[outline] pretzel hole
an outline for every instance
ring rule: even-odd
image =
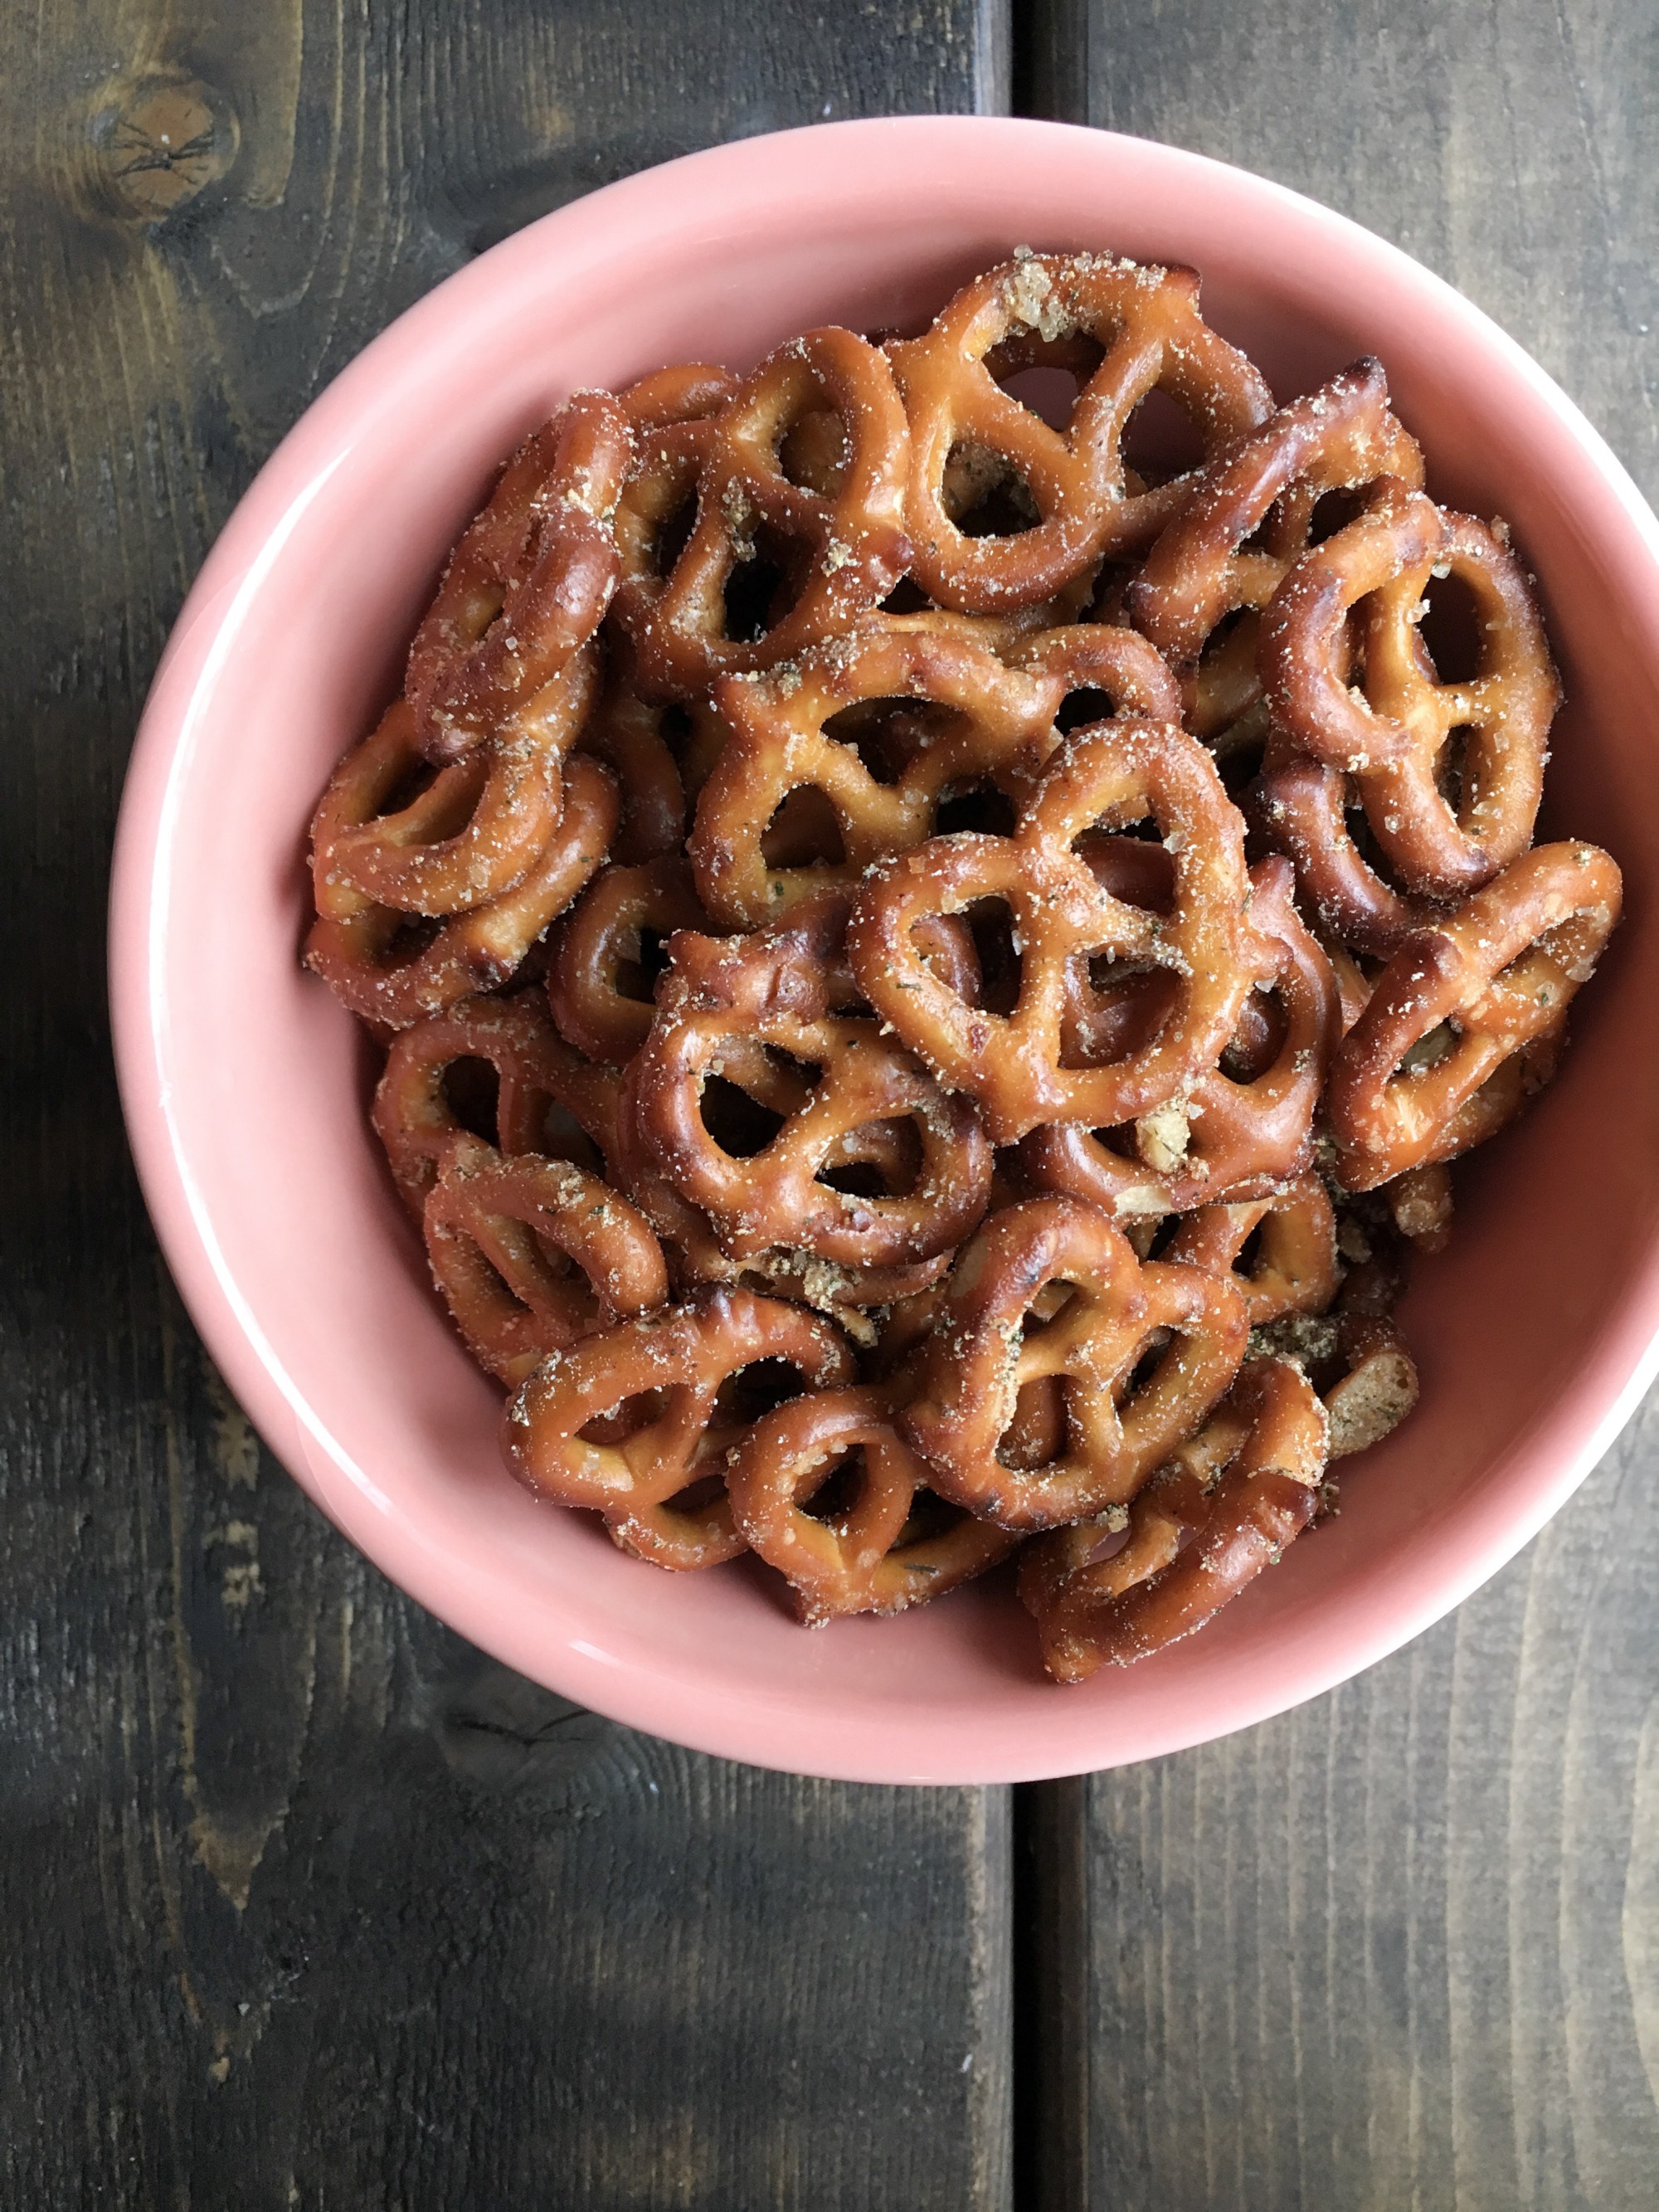
[[[1366,487],[1340,487],[1324,491],[1314,504],[1306,530],[1306,544],[1310,546],[1323,543],[1345,528],[1365,510],[1368,495]]]
[[[933,811],[933,834],[939,836],[967,832],[1012,837],[1018,818],[1012,799],[989,781],[981,780],[965,786],[948,785]]]
[[[769,870],[812,866],[840,866],[848,860],[841,818],[828,795],[813,785],[801,785],[788,793],[777,805],[761,836],[761,857]]]
[[[884,787],[897,783],[918,754],[946,730],[956,716],[930,702],[897,696],[859,702],[836,713],[823,726],[824,734],[854,752],[872,780]]]
[[[497,1143],[500,1076],[494,1064],[487,1059],[468,1055],[450,1061],[441,1074],[439,1087],[441,1102],[459,1127],[492,1145]]]
[[[816,1181],[851,1195],[872,1199],[898,1199],[912,1195],[924,1169],[921,1143],[914,1122],[907,1116],[864,1125],[842,1140],[842,1149],[850,1156],[818,1171]]]
[[[692,716],[686,708],[678,703],[670,703],[658,710],[656,728],[658,735],[677,763],[681,759],[695,733],[696,726]]]
[[[833,407],[820,407],[802,413],[786,427],[775,445],[775,460],[780,472],[792,485],[831,499],[842,489],[850,459],[850,443],[841,412]]]
[[[913,1494],[909,1512],[890,1549],[896,1551],[935,1541],[949,1534],[968,1517],[962,1510],[925,1486],[919,1486]]]
[[[869,1478],[863,1446],[854,1446],[825,1464],[812,1478],[815,1486],[806,1497],[797,1500],[798,1510],[809,1517],[844,1534],[865,1493]]]
[[[782,1128],[787,1115],[768,1107],[745,1090],[722,1076],[710,1075],[704,1084],[699,1109],[704,1129],[716,1146],[733,1158],[748,1158],[761,1153]]]
[[[608,1172],[603,1153],[568,1109],[557,1101],[548,1097],[544,1103],[535,1145],[530,1147],[550,1158],[565,1160],[604,1179]],[[502,1130],[502,1148],[506,1150],[511,1132]]]
[[[1444,686],[1472,682],[1481,673],[1484,659],[1481,601],[1467,578],[1455,568],[1443,577],[1431,576],[1422,592],[1427,607],[1417,634],[1432,664],[1437,681]]]
[[[1072,850],[1087,865],[1104,890],[1125,904],[1164,915],[1170,914],[1176,899],[1176,857],[1164,846],[1154,823],[1146,821],[1119,832],[1087,829],[1073,841]]]
[[[668,1388],[657,1388],[630,1395],[614,1407],[595,1415],[577,1431],[580,1441],[600,1444],[616,1443],[653,1425],[667,1413],[672,1393]]]
[[[1408,1077],[1425,1073],[1448,1059],[1456,1048],[1462,1034],[1451,1021],[1442,1021],[1409,1048],[1399,1062],[1399,1073]]]
[[[634,1002],[653,1003],[656,981],[667,965],[665,948],[669,933],[641,924],[620,932],[616,941],[616,953],[611,984],[617,995]]]
[[[909,576],[901,578],[889,594],[880,604],[880,611],[894,615],[904,615],[933,611],[933,605],[921,587]]]
[[[1018,1003],[1023,979],[1023,963],[1013,909],[1006,900],[990,896],[972,902],[964,911],[980,971],[979,1006],[985,1011],[998,1015],[1010,1014]]]
[[[1434,775],[1437,790],[1454,814],[1461,814],[1470,792],[1470,748],[1472,740],[1478,744],[1478,734],[1470,725],[1458,725],[1448,732],[1447,739],[1435,759]]]
[[[1056,366],[1032,365],[996,380],[1007,395],[1053,428],[1064,432],[1069,423],[1078,398],[1087,379],[1073,370]]]
[[[690,1518],[695,1518],[706,1513],[719,1504],[725,1494],[724,1476],[719,1474],[704,1474],[697,1475],[682,1489],[663,1503],[662,1511]]]
[[[1241,1010],[1238,1025],[1220,1058],[1221,1072],[1235,1082],[1252,1083],[1273,1066],[1282,1049],[1288,1026],[1288,1012],[1278,992],[1252,992]]]
[[[650,573],[659,579],[666,579],[677,565],[695,529],[698,511],[698,496],[695,484],[672,504],[651,529],[643,548],[645,562]]]
[[[1114,1388],[1114,1397],[1121,1410],[1152,1386],[1176,1338],[1176,1332],[1165,1327],[1153,1330],[1138,1352],[1133,1364],[1120,1383]]]
[[[1041,524],[1042,514],[1030,485],[1012,460],[976,441],[961,441],[952,447],[945,462],[941,485],[941,501],[958,532],[969,538],[1017,536]]]
[[[804,1394],[807,1383],[792,1361],[780,1357],[766,1357],[751,1362],[727,1376],[716,1395],[715,1409],[719,1419],[751,1423]]]
[[[1206,454],[1200,427],[1182,405],[1162,386],[1155,386],[1133,408],[1120,439],[1121,460],[1149,484],[1159,484],[1202,465]]]
[[[998,1442],[994,1455],[1000,1463],[1017,1471],[1028,1471],[1048,1465],[1062,1455],[1067,1439],[1066,1388],[1063,1376],[1037,1376],[1027,1381],[1018,1390],[1012,1419]]]
[[[1097,686],[1081,686],[1066,694],[1055,715],[1054,727],[1063,737],[1079,728],[1111,719],[1116,711],[1115,703],[1108,693]]]
[[[785,615],[796,595],[791,586],[792,572],[797,567],[796,550],[790,540],[767,523],[757,525],[749,546],[729,571],[723,590],[726,635],[738,643],[759,643]]]

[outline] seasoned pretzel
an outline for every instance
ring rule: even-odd
[[[1020,1593],[1038,1622],[1045,1665],[1057,1681],[1085,1680],[1103,1664],[1129,1665],[1200,1629],[1273,1563],[1313,1518],[1327,1455],[1328,1425],[1324,1408],[1297,1368],[1278,1359],[1249,1362],[1212,1422],[1147,1484],[1128,1508],[1127,1543],[1106,1559],[1091,1557],[1109,1529],[1097,1523],[1054,1532],[1030,1548],[1020,1577]]]
[[[1291,1316],[1265,1325],[1252,1340],[1252,1355],[1290,1360],[1303,1370],[1324,1405],[1330,1423],[1329,1459],[1349,1456],[1382,1440],[1411,1413],[1418,1399],[1419,1371],[1403,1336],[1387,1313],[1364,1310],[1377,1289],[1391,1298],[1393,1289],[1379,1281],[1364,1283],[1366,1269],[1356,1269],[1344,1285],[1339,1309],[1326,1315]],[[1358,1285],[1363,1286],[1357,1310],[1345,1310]]]
[[[726,941],[684,933],[671,940],[651,1033],[629,1068],[628,1090],[637,1128],[675,1188],[708,1214],[727,1252],[744,1258],[775,1245],[793,1246],[842,1265],[882,1267],[928,1259],[954,1245],[982,1212],[991,1176],[990,1149],[967,1104],[948,1097],[910,1056],[884,1042],[874,1020],[836,1012],[825,948],[843,909],[832,901],[802,911],[802,924]],[[738,1158],[715,1140],[704,1122],[705,1087],[721,1073],[746,1088],[741,1051],[780,1054],[822,1073],[760,1148]],[[891,1122],[903,1123],[913,1153],[908,1190],[840,1188],[825,1178],[832,1172],[873,1158],[857,1133]]]
[[[1575,842],[1540,847],[1525,854],[1443,921],[1405,939],[1378,981],[1364,1012],[1337,1052],[1328,1085],[1327,1104],[1344,1185],[1356,1190],[1371,1189],[1415,1166],[1453,1158],[1507,1121],[1553,1065],[1568,1006],[1595,966],[1621,909],[1621,879],[1616,865],[1595,846]]]
[[[750,1419],[732,1401],[732,1381],[757,1363],[787,1362],[815,1389],[837,1387],[852,1380],[852,1356],[832,1324],[800,1306],[736,1291],[711,1289],[680,1304],[620,1322],[550,1355],[521,1385],[508,1405],[502,1431],[507,1454],[520,1479],[542,1497],[599,1511],[621,1547],[668,1568],[693,1569],[715,1565],[743,1551],[744,1540],[733,1523],[723,1476],[728,1453],[743,1440]]]
[[[507,1383],[520,1383],[550,1353],[593,1331],[666,1304],[670,1291],[661,1249],[644,1217],[600,1179],[568,1162],[532,1154],[508,1157],[470,1135],[452,1138],[423,1209],[423,1226],[433,1277],[467,1346],[486,1370]]]
[[[689,848],[701,896],[712,915],[732,927],[760,928],[825,884],[853,883],[871,863],[906,849],[933,833],[939,803],[958,786],[986,778],[1009,790],[1050,750],[1048,688],[1006,667],[991,652],[960,635],[872,623],[795,659],[785,672],[717,684],[714,699],[730,734],[700,795]],[[811,791],[828,803],[838,830],[842,857],[790,866],[768,862],[765,836],[780,808]],[[867,712],[901,700],[915,704],[878,720]]]
[[[550,1108],[562,1108],[585,1129],[593,1118],[592,1095],[575,1056],[559,1041],[535,994],[469,997],[400,1032],[392,1042],[371,1114],[398,1188],[414,1212],[421,1212],[441,1159],[464,1126],[447,1095],[447,1079],[459,1062],[485,1062],[496,1077],[491,1117],[495,1142],[502,1153],[552,1152],[557,1142],[550,1127]]]
[[[1260,665],[1274,719],[1316,760],[1354,774],[1372,834],[1409,890],[1444,898],[1475,889],[1528,847],[1539,805],[1549,727],[1561,696],[1535,604],[1522,567],[1486,524],[1435,508],[1423,495],[1383,478],[1364,514],[1296,564],[1274,599],[1263,624]],[[1480,672],[1467,682],[1442,684],[1419,632],[1431,575],[1457,574],[1469,587],[1480,617]],[[1349,610],[1353,610],[1364,672],[1358,687],[1347,682]],[[1461,760],[1449,750],[1457,732],[1464,733]],[[1449,797],[1441,783],[1453,774],[1458,787]]]
[[[325,793],[313,823],[313,874],[331,886],[407,913],[434,916],[462,913],[509,891],[545,850],[558,825],[562,801],[562,760],[589,711],[598,687],[592,655],[580,653],[548,685],[537,713],[434,775],[418,750],[415,711],[404,699],[393,702],[374,732],[340,763]]]
[[[591,1060],[621,1066],[630,1059],[644,1041],[652,1023],[654,972],[647,959],[651,939],[665,940],[678,930],[707,930],[709,921],[697,898],[689,866],[681,857],[665,857],[638,866],[606,866],[599,872],[560,925],[548,975],[549,997],[560,1032]]]
[[[1421,452],[1389,411],[1387,385],[1381,362],[1367,357],[1347,368],[1315,392],[1290,404],[1222,453],[1206,467],[1187,503],[1155,543],[1124,595],[1127,616],[1181,675],[1193,680],[1206,647],[1230,616],[1260,614],[1307,547],[1316,507],[1327,493],[1368,485],[1382,474],[1420,487],[1424,474]],[[1222,648],[1238,672],[1216,689],[1203,720],[1237,720],[1260,693],[1254,665],[1255,623],[1246,622],[1240,641]]]
[[[1018,1537],[930,1498],[928,1470],[896,1431],[891,1394],[866,1386],[814,1395],[787,1402],[757,1423],[730,1460],[726,1479],[734,1520],[751,1549],[788,1579],[802,1621],[816,1626],[836,1617],[861,1613],[890,1615],[937,1596],[996,1564],[1014,1547]],[[862,1461],[854,1493],[835,1510],[814,1512],[811,1506],[855,1454]]]
[[[307,939],[304,959],[353,1012],[397,1030],[471,994],[507,981],[552,919],[565,908],[602,860],[620,811],[614,781],[598,763],[577,757],[566,769],[564,811],[544,851],[508,890],[434,927],[320,874],[314,890],[318,915]]]
[[[1141,1262],[1104,1214],[1069,1198],[1043,1198],[1017,1204],[990,1218],[958,1257],[920,1367],[915,1395],[901,1417],[901,1431],[929,1462],[933,1486],[951,1501],[1005,1528],[1029,1531],[1089,1516],[1127,1500],[1176,1445],[1200,1425],[1234,1378],[1249,1334],[1243,1299],[1231,1282],[1196,1268]],[[1015,1468],[1000,1455],[1023,1389],[1042,1376],[1064,1379],[1069,1448],[1047,1464]],[[1136,1366],[1167,1331],[1174,1334],[1151,1376],[1136,1383]],[[1065,1301],[1047,1312],[1051,1285]]]
[[[1150,489],[1132,488],[1121,450],[1124,434],[1139,402],[1160,388],[1180,403],[1200,431],[1207,455],[1272,414],[1273,397],[1255,368],[1205,325],[1198,311],[1199,279],[1191,270],[1155,268],[1088,254],[1018,256],[963,287],[924,335],[889,347],[912,429],[907,517],[915,547],[911,572],[934,600],[943,606],[988,613],[1054,593],[1106,556],[1146,546],[1179,507],[1192,489],[1188,478]],[[1092,339],[1103,356],[1081,386],[1066,432],[1056,431],[1000,386],[996,377],[1047,357],[1045,347]],[[1012,476],[1036,512],[1032,526],[1010,537],[968,537],[958,526],[963,497],[952,500],[946,479],[957,455],[991,481]]]
[[[1252,924],[1278,955],[1267,990],[1283,1005],[1283,1031],[1266,1062],[1237,1079],[1218,1064],[1121,1131],[1096,1130],[1081,1124],[1054,1124],[1030,1133],[1019,1149],[1020,1167],[1034,1187],[1070,1193],[1103,1208],[1115,1218],[1187,1212],[1224,1198],[1246,1199],[1268,1193],[1310,1164],[1314,1113],[1340,1034],[1340,1000],[1329,963],[1294,911],[1289,866],[1275,858],[1252,869]]]
[[[1304,1175],[1270,1194],[1248,1201],[1208,1205],[1182,1221],[1164,1254],[1166,1261],[1198,1267],[1228,1275],[1243,1291],[1250,1327],[1256,1328],[1291,1315],[1323,1312],[1337,1292],[1340,1280],[1334,1212],[1324,1185],[1316,1175]],[[1254,1237],[1258,1247],[1247,1273],[1237,1264]]]
[[[909,555],[902,515],[908,439],[904,414],[884,356],[851,331],[831,327],[809,332],[773,352],[708,420],[645,436],[641,461],[618,507],[617,537],[623,570],[616,614],[634,647],[641,684],[655,696],[678,698],[706,688],[719,676],[774,666],[849,626],[881,601],[903,572]],[[819,468],[787,470],[792,435],[806,421],[829,412],[839,419],[842,435],[830,489],[813,489],[805,479]],[[740,571],[768,563],[780,578],[748,636],[732,634],[727,591]],[[682,547],[675,547],[666,530],[695,495],[696,514]]]
[[[591,392],[576,394],[562,414],[520,448],[486,507],[456,546],[435,601],[411,644],[405,691],[416,712],[418,744],[430,760],[452,761],[515,715],[535,714],[538,696],[593,637],[610,603],[619,567],[611,518],[633,451],[627,415],[610,394]]]
[[[1006,1143],[1048,1121],[1112,1127],[1164,1104],[1220,1056],[1255,975],[1273,967],[1276,956],[1250,929],[1242,824],[1204,748],[1175,726],[1125,720],[1077,732],[1056,757],[1024,808],[1012,839],[971,833],[935,839],[878,868],[855,902],[847,943],[853,969],[879,1016],[950,1085],[975,1097],[993,1141]],[[1109,1066],[1066,1066],[1063,1034],[1074,960],[1081,954],[1170,970],[1180,979],[1173,1006],[1153,1036]],[[981,900],[1002,900],[1012,911],[1021,964],[1017,996],[1006,1015],[969,1004],[924,964],[912,935],[918,921],[963,912]],[[1115,898],[1073,847],[1098,823],[1122,830],[1150,815],[1175,855],[1173,901],[1167,918]]]
[[[1434,903],[1388,882],[1362,851],[1349,825],[1347,800],[1358,798],[1354,781],[1346,773],[1304,754],[1282,735],[1269,737],[1262,770],[1249,796],[1250,812],[1267,842],[1293,862],[1299,887],[1322,927],[1342,944],[1370,956],[1387,957],[1410,932],[1431,923],[1438,910]]]

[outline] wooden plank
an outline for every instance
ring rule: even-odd
[[[1007,1793],[869,1790],[799,1782],[680,1753],[581,1715],[471,1654],[359,1560],[259,1450],[176,1308],[133,1188],[108,1068],[101,948],[106,856],[123,763],[147,679],[188,580],[255,467],[313,393],[390,317],[493,237],[611,176],[716,137],[848,112],[996,104],[1006,86],[1003,11],[973,0],[916,0],[896,22],[852,0],[803,9],[428,1],[346,12],[292,0],[72,0],[0,22],[0,210],[7,292],[0,328],[4,850],[6,1265],[0,1287],[0,2200],[11,2206],[285,2207],[1002,2205],[1008,2191]]]
[[[1058,1792],[1021,1825],[1047,1838],[1044,1875],[1061,1903],[1048,2032],[1081,2008],[1088,2031],[1065,2042],[1060,2106],[1033,2200],[1046,2206],[1282,2211],[1651,2206],[1659,2161],[1659,1664],[1650,1625],[1659,1533],[1659,1400],[1528,1554],[1431,1635],[1335,1695],[1239,1739]],[[1656,379],[1659,234],[1644,122],[1659,96],[1659,24],[1651,14],[1587,0],[1513,0],[1498,10],[1437,7],[1421,0],[1334,9],[1308,0],[1243,12],[1218,0],[1045,0],[1015,79],[1021,106],[1182,144],[1270,175],[1350,213],[1440,270],[1517,335],[1587,409],[1650,495],[1659,493]]]

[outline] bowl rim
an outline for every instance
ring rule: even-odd
[[[191,1317],[235,1396],[277,1457],[341,1531],[407,1594],[493,1656],[548,1682],[546,1658],[479,1592],[459,1586],[430,1547],[400,1537],[395,1507],[361,1469],[343,1463],[281,1362],[225,1259],[177,1130],[164,1038],[165,886],[172,820],[194,744],[193,702],[234,649],[237,626],[304,511],[349,447],[361,408],[386,377],[404,375],[426,337],[501,284],[525,282],[554,253],[627,234],[667,202],[743,206],[779,175],[901,159],[954,164],[992,145],[1031,160],[1085,142],[1104,181],[1127,165],[1147,180],[1194,179],[1231,197],[1237,218],[1290,219],[1339,241],[1362,282],[1419,309],[1500,363],[1573,444],[1659,584],[1659,522],[1598,431],[1530,356],[1481,309],[1399,248],[1316,201],[1237,167],[1157,142],[1072,125],[997,116],[896,116],[817,124],[713,146],[635,173],[542,216],[450,276],[386,326],[305,409],[237,503],[184,602],[156,670],[132,750],[118,816],[109,899],[109,1002],[119,1094],[140,1182],[163,1252]],[[1659,1236],[1654,1237],[1630,1292],[1589,1353],[1574,1389],[1528,1438],[1527,1483],[1498,1484],[1442,1574],[1423,1577],[1386,1622],[1328,1643],[1321,1660],[1292,1681],[1256,1682],[1218,1725],[1194,1699],[1188,1722],[1159,1729],[1155,1742],[1115,1755],[1091,1739],[1084,1706],[1072,1745],[918,1746],[915,1729],[879,1716],[857,1749],[797,1755],[801,1739],[765,1698],[749,1702],[703,1687],[687,1698],[654,1674],[635,1680],[607,1655],[564,1649],[552,1687],[611,1719],[722,1757],[836,1779],[963,1785],[1049,1778],[1185,1749],[1275,1716],[1348,1680],[1429,1628],[1504,1565],[1565,1502],[1627,1422],[1659,1368]],[[324,1485],[310,1458],[318,1449],[346,1480]]]

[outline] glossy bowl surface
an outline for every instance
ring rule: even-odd
[[[833,1777],[966,1784],[1046,1777],[1149,1758],[1248,1725],[1340,1682],[1423,1630],[1491,1575],[1553,1513],[1609,1443],[1648,1380],[1659,1312],[1659,1073],[1649,1013],[1659,1002],[1659,923],[1650,892],[1659,842],[1659,527],[1581,414],[1508,337],[1431,273],[1347,221],[1251,175],[1152,143],[1031,121],[908,118],[819,127],[715,149],[622,182],[532,225],[448,281],[384,333],[310,408],[235,511],[179,619],[145,713],[124,801],[112,896],[112,988],[121,1085],[134,1148],[166,1255],[216,1359],[272,1449],[338,1526],[392,1578],[471,1639],[539,1681],[617,1719],[719,1754]],[[451,1336],[364,1120],[369,1066],[350,1021],[296,961],[306,917],[305,827],[325,775],[384,702],[441,558],[502,453],[575,386],[621,384],[661,362],[703,357],[741,366],[809,325],[915,325],[963,278],[1023,243],[1188,262],[1203,270],[1206,312],[1290,397],[1366,350],[1384,358],[1400,414],[1425,445],[1438,497],[1507,518],[1540,580],[1570,698],[1556,739],[1546,824],[1605,842],[1626,870],[1627,916],[1601,973],[1580,1000],[1564,1074],[1528,1118],[1462,1169],[1452,1249],[1420,1269],[1403,1319],[1425,1377],[1418,1414],[1346,1476],[1341,1511],[1201,1635],[1150,1662],[1062,1690],[1040,1676],[1030,1626],[1002,1578],[897,1620],[799,1630],[752,1564],[672,1577],[623,1558],[589,1516],[541,1507],[509,1480],[496,1456],[497,1396]]]

